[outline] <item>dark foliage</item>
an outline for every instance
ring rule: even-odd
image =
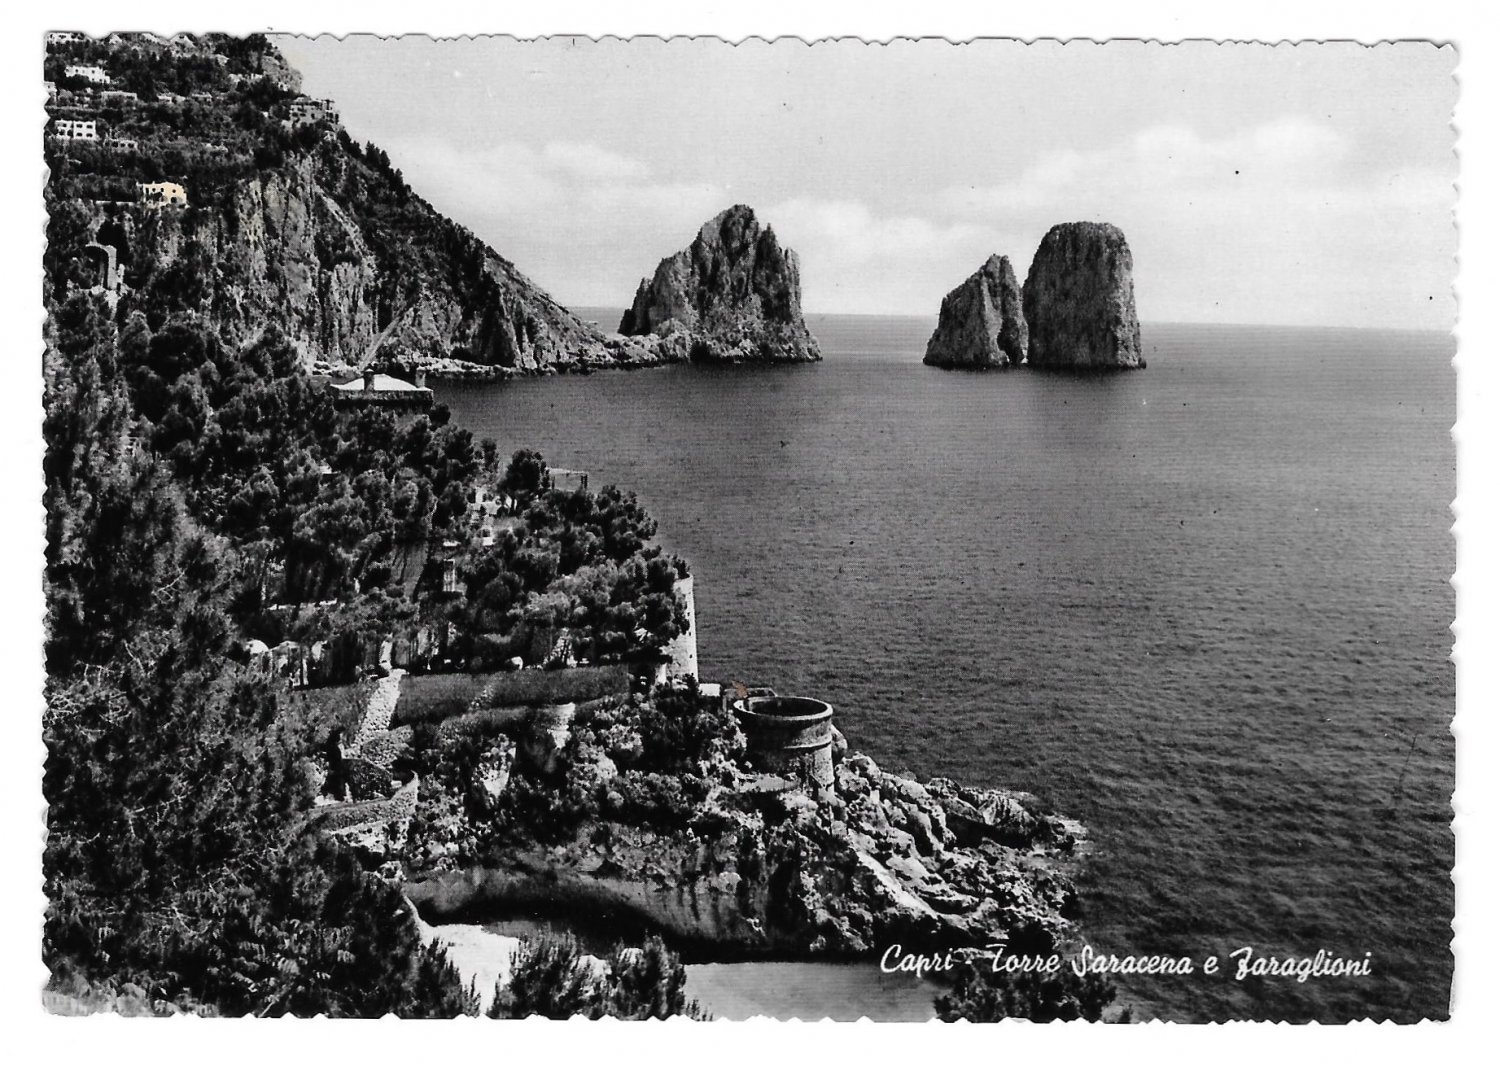
[[[44,391],[47,628],[45,956],[57,987],[160,1011],[178,1007],[231,1014],[452,1015],[478,1010],[439,950],[423,946],[401,899],[331,840],[309,832],[308,811],[319,784],[313,766],[333,729],[351,730],[349,711],[315,711],[239,663],[248,640],[322,642],[325,679],[353,681],[382,639],[432,624],[451,637],[448,660],[479,665],[567,633],[580,656],[599,662],[647,661],[684,622],[671,585],[682,569],[648,544],[655,526],[628,494],[564,495],[542,490],[539,454],[523,480],[524,511],[495,546],[464,555],[460,593],[400,584],[403,566],[445,542],[474,547],[477,490],[500,490],[498,447],[452,425],[443,407],[418,417],[338,409],[281,327],[280,311],[241,307],[247,267],[226,256],[249,184],[270,179],[317,184],[355,225],[376,261],[376,322],[388,325],[421,285],[492,309],[501,305],[493,252],[415,196],[381,150],[356,147],[336,125],[286,123],[294,90],[277,53],[261,36],[170,43],[129,36],[49,47],[45,72],[62,90],[48,108],[54,118],[99,118],[106,133],[139,141],[135,151],[49,139],[44,294],[48,306]],[[134,203],[136,182],[184,182],[191,207],[153,212]],[[318,267],[330,271],[356,256],[351,237],[319,225]],[[96,292],[101,262],[95,241],[115,247],[126,287],[109,301]],[[67,63],[105,64],[114,82],[107,96],[61,76]],[[505,333],[529,330],[521,321],[488,325],[479,345],[498,361]],[[471,777],[480,750],[443,756],[452,779]],[[425,738],[407,765],[443,751]]]
[[[1057,972],[995,971],[992,957],[980,955],[966,959],[947,977],[948,991],[937,997],[934,1005],[940,1020],[949,1021],[995,1022],[1012,1017],[1042,1022],[1084,1020],[1097,1023],[1117,994],[1114,985],[1103,975],[1095,973],[1080,975],[1065,963]],[[1013,934],[1006,948],[1008,954],[1047,957],[1055,951],[1053,939],[1040,927]]]
[[[649,938],[640,949],[618,946],[603,964],[589,963],[573,940],[550,935],[522,944],[513,957],[509,982],[498,985],[487,1016],[496,1019],[520,1019],[535,1015],[551,1019],[566,1019],[580,1015],[590,1019],[609,1017],[632,1020],[661,1019],[684,1015],[697,1019],[707,1019],[707,1014],[684,995],[686,973],[678,957],[657,937]]]

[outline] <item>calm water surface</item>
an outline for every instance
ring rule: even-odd
[[[660,540],[694,567],[702,671],[826,698],[852,745],[893,770],[1029,789],[1092,827],[1096,850],[1082,893],[1086,934],[1101,951],[1223,957],[1245,944],[1275,955],[1373,955],[1370,979],[1308,981],[1193,977],[1130,985],[1139,1015],[1413,1019],[1446,1013],[1450,978],[1454,675],[1448,660],[1453,603],[1449,503],[1454,493],[1452,341],[1437,333],[1147,324],[1148,371],[1083,381],[1018,371],[972,375],[921,366],[930,320],[810,316],[826,360],[800,368],[667,369],[438,389],[457,421],[511,449],[535,445],[550,461],[635,490],[660,524]],[[583,311],[610,328],[618,311]]]

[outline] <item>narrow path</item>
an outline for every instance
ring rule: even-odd
[[[406,671],[392,668],[387,676],[378,680],[370,696],[366,712],[353,743],[352,753],[357,754],[372,737],[391,728],[393,716],[399,697],[401,679]]]

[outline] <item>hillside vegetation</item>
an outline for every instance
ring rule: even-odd
[[[422,415],[336,409],[310,361],[359,352],[415,292],[424,304],[407,337],[449,354],[457,347],[517,366],[561,342],[547,325],[573,323],[493,253],[415,198],[378,150],[356,148],[332,123],[286,124],[296,82],[263,39],[164,41],[136,36],[52,45],[46,73],[58,83],[53,119],[88,117],[135,148],[48,137],[44,382],[47,635],[45,921],[43,953],[55,989],[95,1008],[240,1014],[453,1016],[480,1008],[437,946],[424,945],[399,892],[367,871],[368,860],[308,826],[328,737],[357,721],[359,690],[298,692],[258,671],[247,654],[257,644],[322,644],[326,683],[343,686],[374,671],[371,644],[424,629],[444,637],[433,662],[482,672],[562,631],[595,662],[649,667],[685,620],[672,586],[686,568],[649,543],[656,528],[629,493],[548,491],[529,478],[546,467],[531,451],[506,466],[493,442],[477,442],[439,407]],[[453,584],[431,562],[411,589],[394,580],[396,560],[457,547]],[[479,499],[504,495],[513,513],[502,541],[480,541]],[[148,205],[133,199],[134,182],[183,183],[188,207]],[[102,66],[125,99],[63,73],[69,65]],[[92,244],[116,249],[124,286],[108,287]]]

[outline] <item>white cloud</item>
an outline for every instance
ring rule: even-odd
[[[704,220],[732,202],[726,190],[707,183],[657,178],[649,164],[590,143],[553,141],[538,147],[515,141],[478,147],[436,138],[389,141],[387,150],[408,181],[438,208],[467,225],[560,299],[584,305],[629,304],[637,281],[654,269],[657,259],[686,243]]]
[[[734,202],[749,198],[760,216],[801,258],[805,307],[810,310],[933,315],[942,296],[994,253],[1008,255],[1022,280],[1041,235],[1055,222],[1104,218],[1124,228],[1135,255],[1138,304],[1144,319],[1332,323],[1441,323],[1448,312],[1453,264],[1441,251],[1453,198],[1452,177],[1435,168],[1374,168],[1354,156],[1349,138],[1329,125],[1294,116],[1211,137],[1181,125],[1154,125],[1108,146],[1041,153],[1011,181],[976,187],[949,186],[919,200],[883,205],[858,197],[809,194],[756,202],[753,191],[657,173],[647,161],[585,142],[507,143],[479,148],[438,139],[391,143],[388,150],[411,182],[441,209],[467,223],[560,299],[586,305],[623,305],[660,258],[683,247],[704,221]]]
[[[1019,271],[1049,224],[1074,219],[1106,219],[1124,228],[1135,254],[1138,301],[1144,318],[1345,323],[1411,323],[1415,317],[1440,322],[1452,311],[1447,294],[1453,271],[1451,255],[1443,252],[1453,198],[1452,177],[1436,168],[1381,166],[1354,160],[1349,139],[1331,126],[1291,116],[1221,136],[1207,137],[1183,126],[1152,126],[1117,144],[1090,151],[1067,150],[1042,156],[1012,181],[987,186],[948,187],[935,198],[939,215],[1030,235],[1012,255]]]
[[[644,162],[617,154],[592,144],[569,142],[550,142],[542,150],[539,157],[545,165],[556,172],[589,179],[624,180],[644,179],[651,171]]]
[[[539,149],[526,144],[510,142],[479,148],[435,138],[395,143],[389,147],[390,154],[416,188],[494,213],[576,209],[589,204],[601,209],[619,204],[627,197],[639,197],[647,206],[701,197],[710,187],[688,183],[651,181],[651,169],[645,162],[587,143],[551,141]]]
[[[934,221],[915,214],[881,214],[859,200],[798,197],[756,209],[760,220],[773,226],[782,244],[799,251],[805,308],[816,311],[832,310],[872,314],[934,314],[943,295],[979,267],[989,254],[1005,246],[1004,232],[983,220]],[[1025,272],[1024,262],[1016,270]]]
[[[1045,154],[1010,182],[986,186],[950,187],[940,193],[937,204],[951,214],[1002,212],[1067,203],[1083,192],[1093,200],[1136,202],[1159,198],[1171,201],[1219,191],[1241,198],[1248,190],[1272,190],[1289,193],[1346,181],[1342,173],[1348,147],[1345,139],[1335,130],[1302,118],[1288,117],[1230,135],[1209,139],[1184,126],[1160,125],[1147,128],[1122,143],[1092,151],[1064,150]]]
[[[781,202],[766,209],[762,215],[763,221],[770,223],[785,242],[795,245],[798,241],[817,246],[823,254],[843,263],[861,263],[887,258],[898,263],[905,258],[941,255],[956,245],[971,242],[985,231],[984,226],[962,222],[938,224],[917,216],[877,216],[863,202],[852,200],[824,200],[802,197]]]

